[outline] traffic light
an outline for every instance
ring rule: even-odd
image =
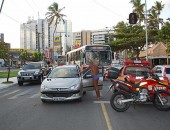
[[[129,23],[132,24],[136,24],[138,20],[138,17],[136,13],[130,13],[129,16]]]

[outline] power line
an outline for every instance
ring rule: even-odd
[[[14,18],[4,13],[2,13],[3,15],[9,18],[17,23],[21,24],[21,22],[20,22]],[[35,33],[37,33],[37,31],[33,30],[33,29],[27,26],[23,26],[26,27],[28,29],[29,29]],[[41,38],[43,37],[41,36],[40,36]],[[44,35],[47,36],[49,35]]]
[[[95,0],[93,0],[93,2],[105,9],[110,12],[113,13],[119,17],[123,17],[126,18],[126,17],[119,14],[110,9],[105,6],[104,6],[100,3]]]

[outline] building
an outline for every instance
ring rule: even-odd
[[[2,33],[0,33],[0,41],[4,42],[4,34]]]
[[[38,51],[42,53],[44,53],[45,49],[48,48],[48,25],[46,21],[47,20],[42,19],[34,20],[33,18],[29,17],[27,23],[24,23],[20,25],[20,48],[25,49],[34,50]]]
[[[97,29],[99,30],[95,30],[91,31],[89,30],[87,31],[83,30],[80,32],[74,32],[73,35],[73,44],[72,49],[75,49],[81,46],[87,45],[98,44],[102,44],[110,41],[112,40],[114,40],[108,37],[106,37],[106,34],[110,34],[115,32],[114,31],[109,29]],[[108,41],[105,40],[107,39]]]
[[[52,25],[48,26],[48,23],[46,19],[42,19],[34,20],[33,18],[29,17],[27,23],[25,23],[21,24],[20,29],[20,47],[23,49],[27,49],[35,51],[38,51],[44,54],[46,58],[46,60],[51,60],[49,61],[54,62],[57,58],[58,55],[62,55],[66,53],[68,47],[69,48],[72,44],[72,25],[71,21],[67,20],[63,20],[66,22],[60,21],[57,25],[57,29],[54,25],[54,22]]]
[[[160,42],[156,44],[153,44],[153,46],[149,48],[148,49],[148,59],[151,63],[152,66],[158,65],[169,64],[170,62],[170,57],[168,53],[166,53],[166,47],[164,43]],[[145,59],[146,57],[146,49],[145,51],[141,51],[139,57]]]
[[[92,33],[92,42],[91,40],[92,44],[101,44],[111,41],[112,39],[108,37],[105,36],[108,34],[112,34],[115,32],[113,30],[109,29],[105,28],[107,29],[103,29],[93,30]]]

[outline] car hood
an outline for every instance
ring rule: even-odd
[[[43,85],[48,88],[68,88],[72,86],[72,85],[79,84],[81,82],[81,78],[47,78],[42,82],[42,86]]]
[[[41,70],[39,69],[28,69],[24,70],[20,70],[19,72],[39,72]]]

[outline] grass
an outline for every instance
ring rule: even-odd
[[[8,74],[8,72],[0,72],[0,78],[7,78]],[[14,72],[10,72],[10,76],[8,77],[17,77],[18,71],[12,71]]]

